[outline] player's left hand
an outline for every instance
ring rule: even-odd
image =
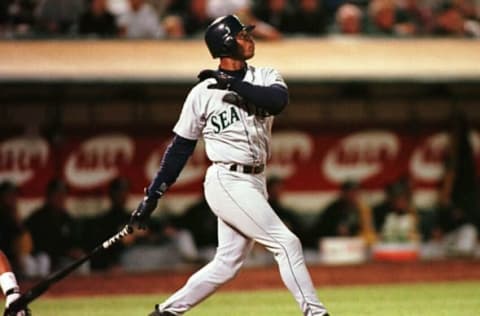
[[[202,70],[197,76],[200,81],[201,81],[205,80],[209,78],[213,78],[217,81],[216,82],[215,84],[211,84],[206,88],[211,89],[213,89],[228,90],[233,83],[238,79],[225,73],[221,71],[206,69],[207,70]]]
[[[151,197],[147,195],[140,203],[135,211],[131,214],[129,225],[133,227],[137,227],[142,230],[147,228],[147,225],[151,215],[157,206],[158,200],[156,197]]]
[[[29,308],[27,307],[24,308],[18,311],[15,311],[11,310],[10,305],[20,297],[20,293],[18,292],[14,292],[6,296],[6,308],[4,314],[4,316],[31,316],[31,312]]]

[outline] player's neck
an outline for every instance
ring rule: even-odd
[[[244,68],[246,64],[245,60],[241,60],[228,57],[225,57],[220,59],[220,63],[219,68],[223,70],[234,71],[240,70]]]

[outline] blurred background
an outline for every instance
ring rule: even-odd
[[[479,260],[480,205],[477,197],[480,160],[480,0],[357,0],[229,0],[5,0],[0,5],[0,245],[12,261],[17,273],[24,278],[39,278],[80,257],[122,227],[143,196],[143,190],[155,174],[186,96],[201,69],[217,67],[217,61],[211,59],[203,42],[203,30],[216,17],[235,12],[245,24],[256,24],[257,51],[251,65],[275,67],[281,72],[290,88],[290,106],[276,119],[267,182],[271,206],[303,242],[309,265],[356,264],[383,261],[413,262],[456,259]],[[108,271],[147,271],[201,266],[213,256],[216,244],[216,221],[202,197],[202,177],[209,164],[201,142],[174,187],[162,198],[149,230],[135,234],[111,252],[93,260],[79,271],[87,275]],[[254,249],[246,266],[271,266],[275,261],[263,249]]]

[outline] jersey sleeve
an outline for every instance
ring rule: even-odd
[[[265,68],[265,84],[266,86],[277,85],[283,86],[283,87],[287,88],[287,85],[284,80],[280,73],[276,70],[272,68]]]
[[[176,134],[184,138],[192,140],[196,140],[200,138],[202,134],[203,129],[205,125],[205,119],[204,112],[205,106],[204,101],[199,93],[198,86],[191,90],[185,101],[179,118],[173,130]]]

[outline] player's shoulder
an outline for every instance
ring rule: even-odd
[[[265,74],[278,73],[280,72],[274,68],[270,66],[262,66],[258,67],[250,65],[248,65],[249,72],[250,71],[251,71],[255,73]]]
[[[213,78],[209,78],[202,81],[195,83],[188,93],[189,97],[199,97],[203,96],[209,91],[208,86],[208,85],[213,84],[216,82]]]
[[[200,81],[194,84],[195,85],[191,88],[190,92],[194,92],[197,93],[201,91],[207,90],[208,85],[213,84],[216,82],[215,79],[211,78],[207,78],[207,79]]]

